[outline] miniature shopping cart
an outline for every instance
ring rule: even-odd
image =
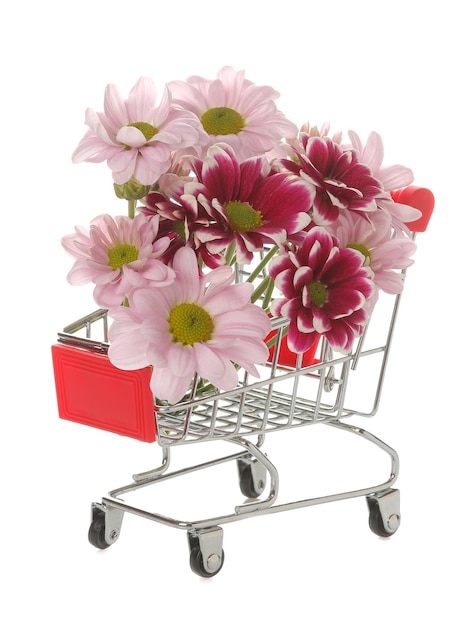
[[[350,498],[365,497],[368,505],[370,529],[378,536],[388,537],[397,531],[400,523],[400,494],[393,486],[398,477],[399,459],[395,450],[366,430],[349,422],[352,417],[371,417],[377,412],[401,296],[387,296],[379,301],[369,323],[350,354],[334,355],[328,343],[322,337],[313,354],[295,355],[287,352],[284,329],[290,321],[283,318],[273,318],[271,357],[257,380],[241,370],[239,386],[228,393],[205,388],[197,376],[184,400],[172,406],[156,404],[149,386],[150,368],[132,371],[117,370],[107,358],[108,319],[106,310],[100,309],[67,326],[52,349],[59,413],[62,418],[147,442],[157,442],[162,450],[162,461],[159,468],[133,475],[132,483],[113,490],[99,502],[92,503],[89,542],[98,549],[106,549],[118,540],[124,513],[133,514],[187,532],[191,570],[202,577],[212,577],[221,570],[224,560],[222,525],[230,522]],[[323,424],[358,436],[381,449],[390,458],[390,472],[385,481],[374,486],[301,500],[278,502],[279,473],[262,448],[266,436],[270,433],[315,424]],[[125,502],[124,495],[137,490],[224,463],[236,463],[241,493],[245,499],[227,513],[196,521],[177,519]],[[170,472],[171,449],[176,446],[222,439],[236,448],[232,454]],[[413,234],[425,230],[433,208],[433,197],[428,190],[413,188],[417,193],[415,205],[423,211],[423,217],[411,226]],[[366,402],[366,406],[352,405],[349,387],[354,384]]]

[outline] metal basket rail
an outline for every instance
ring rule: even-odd
[[[186,397],[177,404],[169,405],[152,399],[147,368],[140,380],[140,390],[147,389],[147,429],[145,434],[138,428],[129,435],[144,441],[157,441],[162,451],[162,462],[159,467],[133,475],[133,482],[113,490],[99,502],[92,502],[89,542],[101,550],[109,547],[119,539],[124,513],[130,513],[187,532],[191,571],[202,577],[212,577],[220,571],[224,563],[223,532],[221,525],[242,519],[363,496],[368,504],[370,529],[380,537],[390,537],[400,526],[400,493],[393,486],[398,477],[399,459],[395,450],[366,430],[346,421],[353,416],[373,417],[378,409],[401,296],[380,295],[367,325],[350,354],[335,355],[323,337],[314,361],[308,363],[301,355],[289,365],[283,359],[284,332],[289,322],[282,318],[272,319],[272,339],[275,343],[271,360],[259,368],[260,378],[251,377],[240,368],[238,387],[226,393],[215,389],[196,376]],[[291,501],[279,502],[279,472],[262,449],[266,433],[319,423],[362,439],[380,449],[389,459],[389,469],[385,480],[374,485]],[[225,463],[237,463],[240,490],[245,499],[226,512],[204,519],[177,519],[125,501],[123,495],[185,475],[218,466]],[[106,357],[108,350],[108,317],[106,309],[100,309],[67,326],[58,334],[59,352],[74,381],[73,396],[82,409],[82,392],[87,395],[87,386],[97,388],[96,373],[106,381],[111,396],[117,396],[117,384],[121,377]],[[234,446],[232,454],[168,472],[172,446],[219,439]],[[412,237],[426,229],[433,207],[433,196],[427,189],[411,187],[401,193],[397,200],[421,208],[422,218],[412,225]],[[260,283],[268,278],[265,267],[256,261],[256,268],[240,268],[236,276],[237,281],[256,278]],[[65,418],[104,428],[95,411],[91,424],[76,417],[73,411]],[[74,368],[70,362],[77,354],[81,355],[82,369]],[[64,384],[62,368],[58,368],[59,387]],[[109,411],[113,417],[123,408],[115,402],[116,412]],[[125,435],[121,425],[114,432]],[[125,422],[132,421],[126,411]],[[104,396],[101,387],[96,395]]]
[[[133,514],[163,525],[186,531],[192,572],[202,577],[212,577],[221,570],[224,560],[222,525],[252,517],[297,509],[346,499],[365,498],[368,505],[370,530],[382,537],[388,537],[397,531],[400,523],[400,493],[392,487],[398,478],[399,460],[396,451],[366,430],[343,420],[355,415],[372,416],[377,411],[400,300],[400,296],[387,298],[389,315],[377,304],[369,323],[358,340],[352,353],[335,357],[328,343],[322,338],[314,364],[302,366],[302,355],[290,366],[284,364],[280,357],[284,331],[288,324],[288,319],[276,318],[271,320],[275,343],[272,360],[260,368],[261,379],[252,378],[243,370],[239,370],[240,382],[236,389],[225,393],[205,386],[206,382],[195,377],[187,398],[175,405],[154,404],[156,439],[162,450],[161,466],[133,475],[133,483],[112,490],[98,502],[92,502],[89,542],[98,549],[106,549],[119,539],[124,513]],[[261,448],[268,432],[321,423],[360,437],[381,450],[390,459],[390,469],[384,481],[374,485],[297,500],[279,501],[279,472]],[[225,463],[237,463],[240,491],[247,500],[218,515],[201,519],[180,519],[126,502],[124,495],[165,481],[218,466]],[[69,325],[58,336],[58,342],[74,348],[81,353],[98,353],[93,359],[104,360],[108,349],[108,318],[106,310],[100,309]],[[171,447],[177,445],[219,439],[235,445],[240,451],[170,472]],[[374,383],[367,409],[354,408],[349,397],[349,387],[359,387],[359,373],[372,362],[365,377]],[[383,321],[381,336],[376,331],[376,319]]]
[[[370,324],[358,340],[352,353],[335,357],[328,343],[322,337],[314,364],[302,366],[302,354],[292,367],[280,362],[281,346],[289,320],[282,318],[272,318],[272,328],[275,332],[273,360],[259,368],[261,378],[250,377],[244,370],[239,370],[240,380],[237,389],[225,392],[214,389],[196,375],[186,399],[173,405],[155,403],[157,443],[164,447],[214,439],[231,439],[237,437],[259,436],[272,431],[302,426],[319,422],[336,421],[356,415],[373,416],[377,411],[393,331],[399,303],[399,296],[390,298],[392,308],[384,337],[377,343],[369,342]],[[108,323],[107,310],[101,308],[69,325],[58,336],[59,342],[106,355],[108,348]],[[369,383],[370,394],[364,393],[364,402],[369,397],[373,400],[364,408],[347,405],[348,381],[357,375],[357,385]],[[378,354],[375,377],[370,369],[368,376],[358,375],[365,361],[374,360]]]

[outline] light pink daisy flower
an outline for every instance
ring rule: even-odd
[[[232,146],[240,160],[266,153],[279,144],[283,138],[297,136],[297,127],[278,110],[275,103],[280,94],[269,86],[258,86],[244,77],[245,73],[226,66],[219,71],[214,81],[197,76],[191,76],[185,81],[175,81],[168,83],[173,96],[173,100],[198,116],[207,135],[207,142],[194,152],[199,156],[204,155],[208,147],[219,142],[224,142]]]
[[[151,389],[157,398],[174,404],[184,397],[195,373],[218,388],[228,392],[239,384],[236,363],[254,376],[260,376],[255,364],[266,362],[269,352],[264,340],[270,329],[269,318],[260,307],[251,303],[252,284],[246,283],[232,283],[234,275],[229,266],[213,270],[204,276],[200,275],[196,254],[189,248],[181,248],[175,255],[173,265],[177,277],[173,284],[159,289],[149,288],[135,290],[129,297],[129,307],[116,307],[109,312],[113,320],[110,330],[109,359],[117,367],[126,370],[152,366]]]
[[[272,260],[269,267],[269,272],[283,296],[272,303],[271,310],[272,315],[287,317],[290,321],[287,336],[289,349],[293,352],[305,352],[314,344],[319,334],[324,335],[333,348],[342,352],[349,352],[356,337],[360,336],[369,316],[370,299],[375,293],[371,269],[363,267],[364,257],[360,252],[349,248],[340,248],[336,239],[323,227],[315,227],[308,231],[300,249],[279,255]]]
[[[301,134],[300,139],[300,149],[295,149],[295,158],[291,160],[281,160],[281,164],[290,171],[300,176],[315,186],[315,197],[313,211],[313,219],[316,224],[322,226],[332,223],[337,219],[341,209],[365,212],[371,212],[377,209],[376,200],[383,191],[381,182],[375,178],[368,167],[360,162],[356,151],[343,148],[328,137],[320,137]]]
[[[394,294],[402,293],[403,285],[403,276],[398,270],[403,270],[412,265],[414,261],[411,257],[416,249],[416,245],[412,239],[398,233],[393,237],[392,220],[390,214],[381,209],[369,215],[369,222],[365,217],[346,211],[341,213],[337,222],[326,228],[337,238],[341,247],[348,247],[360,251],[365,257],[365,266],[369,266],[374,275],[373,279],[377,287],[387,293]]]
[[[352,146],[359,154],[360,161],[369,167],[373,176],[380,180],[383,186],[384,193],[376,200],[379,207],[390,212],[394,219],[396,225],[414,221],[420,217],[420,211],[407,205],[395,202],[388,192],[408,186],[414,181],[414,178],[412,170],[402,165],[397,165],[383,166],[384,152],[384,148],[381,136],[376,132],[371,132],[364,147],[359,136],[353,131],[349,131],[348,133]]]
[[[120,305],[130,293],[132,289],[149,285],[160,287],[172,283],[175,277],[175,272],[160,260],[171,242],[167,236],[156,240],[159,224],[159,216],[149,217],[140,214],[133,218],[119,216],[114,218],[109,215],[101,215],[92,220],[89,231],[83,227],[76,227],[76,232],[62,238],[62,244],[66,251],[77,259],[67,278],[72,285],[95,283],[93,295],[98,305],[105,308]]]
[[[141,77],[130,92],[128,99],[122,99],[115,85],[110,84],[105,88],[104,111],[97,113],[91,109],[87,109],[85,123],[90,127],[71,157],[74,163],[85,161],[94,162],[101,162],[105,160],[111,169],[114,182],[120,185],[134,179],[144,185],[151,185],[163,174],[167,172],[171,165],[171,154],[175,150],[191,146],[202,140],[203,136],[200,122],[194,114],[172,103],[169,90],[165,89],[161,102],[156,106],[156,89],[152,79]]]
[[[239,163],[232,148],[225,144],[217,144],[209,149],[207,157],[202,161],[196,160],[194,164],[197,182],[202,183],[196,189],[197,200],[205,209],[212,220],[209,225],[196,228],[194,234],[196,241],[205,246],[211,254],[217,254],[235,242],[237,261],[241,265],[251,262],[254,252],[262,249],[265,244],[283,245],[293,235],[304,229],[311,221],[309,212],[313,199],[313,188],[300,178],[283,173],[271,173],[269,164],[265,156],[255,157]]]

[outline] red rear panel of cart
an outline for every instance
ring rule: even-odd
[[[110,363],[107,355],[58,343],[52,347],[52,354],[59,416],[64,419],[140,440],[146,442],[156,442],[156,425],[154,413],[154,399],[149,385],[151,373],[150,367],[138,370],[128,371],[119,370]]]

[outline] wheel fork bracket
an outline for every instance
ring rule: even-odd
[[[384,525],[387,531],[393,532],[397,530],[400,524],[400,492],[396,489],[387,489],[389,490],[368,496],[368,500],[376,502],[378,506]]]
[[[221,568],[223,549],[223,529],[217,526],[216,527],[200,529],[193,529],[188,531],[188,537],[189,549],[191,552],[194,547],[198,546],[202,555],[203,567],[208,573],[213,574]]]

